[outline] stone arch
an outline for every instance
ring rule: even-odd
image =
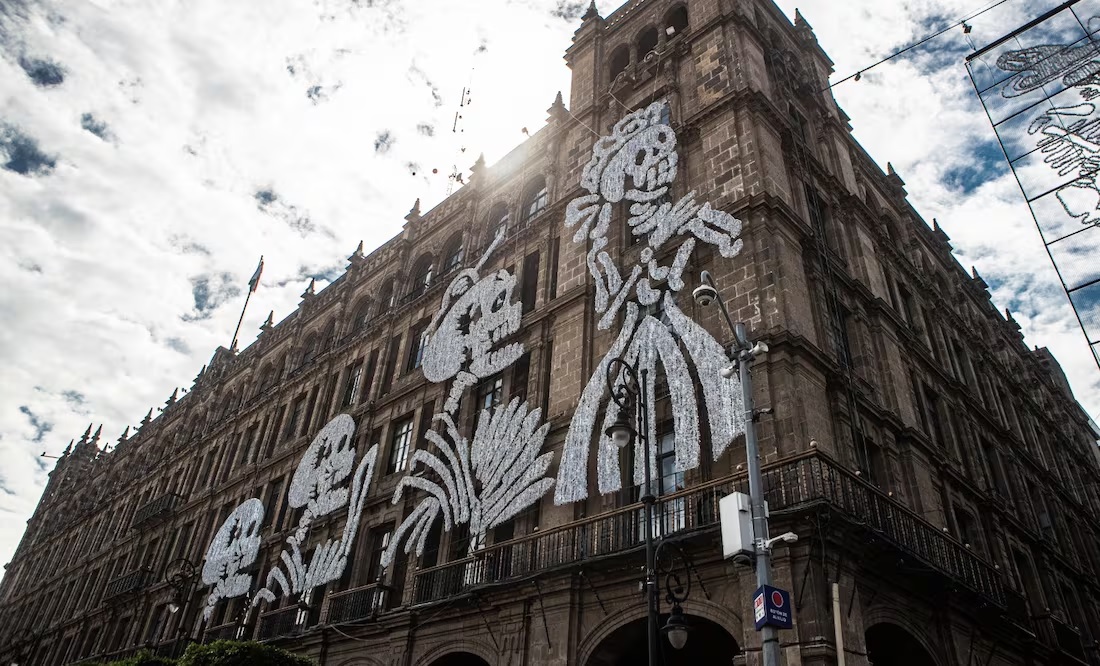
[[[630,64],[630,47],[626,44],[621,44],[611,52],[609,59],[609,82],[614,83],[621,74],[627,70]]]
[[[617,630],[638,620],[646,618],[648,614],[647,608],[643,602],[624,608],[617,609],[612,613],[608,614],[597,624],[595,628],[582,638],[577,650],[577,664],[585,666],[604,640]],[[739,614],[730,608],[705,599],[698,600],[693,599],[683,604],[684,615],[699,617],[714,623],[723,629],[736,640],[743,635],[743,621]],[[668,611],[667,604],[662,604],[662,619]]]
[[[439,660],[451,654],[467,653],[479,658],[490,664],[497,664],[497,654],[491,647],[484,643],[471,640],[467,638],[459,640],[445,640],[430,649],[414,662],[416,666],[430,666]]]
[[[925,630],[912,620],[912,614],[891,606],[879,606],[863,612],[864,639],[866,644],[867,635],[874,627],[886,625],[892,626],[912,637],[916,644],[920,646],[931,659],[934,666],[940,666],[947,663],[942,653],[937,650],[935,642],[929,640]]]

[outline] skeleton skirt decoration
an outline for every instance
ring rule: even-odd
[[[731,363],[719,342],[679,310],[674,297],[684,286],[682,275],[697,241],[714,245],[723,257],[732,258],[742,250],[741,222],[724,212],[712,209],[708,203],[696,204],[693,192],[674,202],[668,194],[677,172],[676,136],[668,121],[668,103],[663,100],[623,117],[609,135],[598,140],[580,181],[587,193],[567,204],[565,226],[575,229],[574,242],[592,241],[586,262],[594,279],[598,329],[607,330],[624,309],[623,327],[607,355],[597,366],[583,392],[570,425],[558,473],[555,501],[559,505],[587,498],[590,445],[597,436],[597,482],[601,495],[622,488],[617,448],[602,431],[618,417],[618,406],[605,398],[605,372],[612,358],[621,356],[647,370],[650,383],[655,382],[658,362],[668,380],[674,423],[676,471],[682,471],[699,466],[701,432],[699,402],[691,372],[693,366],[700,383],[713,457],[717,458],[744,429],[744,409],[738,380],[721,378],[718,371]],[[639,260],[624,276],[606,250],[612,205],[628,201],[631,233],[645,241]],[[662,265],[656,259],[658,250],[677,240],[681,241],[670,264]],[[643,483],[642,452],[635,452],[634,482]],[[648,434],[652,462],[657,460],[655,425]],[[596,430],[597,414],[606,405],[603,426]],[[654,386],[649,386],[650,404],[642,407],[653,413]]]

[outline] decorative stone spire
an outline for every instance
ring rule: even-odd
[[[71,439],[69,443],[62,453],[63,457],[71,454],[73,448],[74,440]]]
[[[484,153],[481,153],[474,164],[470,169],[471,174],[470,179],[470,185],[476,185],[484,181],[486,168]]]
[[[887,164],[887,182],[897,190],[904,196],[906,194],[904,188],[905,183],[901,177],[897,173],[892,165],[889,161]]]
[[[151,422],[152,418],[152,408],[150,408],[145,416],[142,420],[140,424],[139,428],[143,428]]]
[[[984,279],[980,275],[976,269],[976,267],[972,266],[972,278],[974,283],[978,286],[983,289],[988,289],[988,285]]]
[[[94,447],[98,448],[98,442],[101,436],[102,428],[102,424],[100,424],[92,436],[90,443]]]
[[[260,326],[261,334],[266,333],[273,328],[273,310],[271,310],[265,322]]]
[[[795,15],[794,26],[797,28],[812,30],[812,26],[808,23],[797,7],[795,11]]]
[[[204,364],[195,378],[192,384],[198,384],[203,377],[207,369],[207,365]]]
[[[78,448],[81,445],[86,444],[91,436],[92,424],[89,425],[84,433],[81,437],[77,444]]]
[[[941,242],[948,245],[950,244],[950,238],[938,223],[938,221],[933,217],[933,232],[935,237]]]
[[[1021,327],[1015,319],[1008,308],[1005,308],[1005,314],[1007,323],[1016,331],[1020,331]]]
[[[409,213],[405,217],[406,221],[411,224],[414,224],[420,220],[421,216],[421,203],[419,197],[415,201],[413,206]]]
[[[596,19],[600,18],[598,10],[596,6],[595,0],[591,0],[589,5],[586,11],[582,17],[582,21],[588,21],[592,19]]]
[[[117,444],[120,445],[124,443],[128,440],[129,436],[130,427],[126,426],[122,434],[118,439]]]
[[[366,261],[364,250],[364,244],[361,239],[356,249],[348,258],[349,264],[348,269],[353,270],[357,269],[364,265]]]
[[[165,404],[165,410],[175,405],[178,400],[178,395],[179,391],[178,386],[173,392],[170,397]]]
[[[563,102],[562,91],[558,91],[554,101],[551,106],[547,110],[548,115],[547,122],[552,123],[563,120],[569,114]]]
[[[311,278],[310,282],[305,290],[301,296],[303,300],[306,300],[314,296],[315,296],[315,278]]]

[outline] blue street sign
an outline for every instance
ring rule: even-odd
[[[771,626],[781,629],[790,629],[792,625],[792,614],[790,602],[790,596],[787,591],[769,586],[762,586],[755,591],[753,604],[754,608],[755,628],[759,631],[765,626]]]

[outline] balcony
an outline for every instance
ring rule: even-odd
[[[376,582],[368,585],[341,592],[331,594],[329,598],[328,623],[335,624],[365,619],[373,617],[384,609],[387,596],[387,589]]]
[[[1004,581],[998,572],[974,553],[884,493],[823,454],[817,451],[773,463],[763,470],[765,496],[771,510],[788,512],[824,506],[858,529],[870,530],[884,541],[952,581],[1004,608],[1006,603]],[[644,509],[639,503],[609,513],[487,547],[473,556],[416,572],[411,603],[420,604],[434,602],[482,587],[613,557],[640,549],[644,544]],[[734,491],[747,492],[747,477],[742,473],[659,498],[654,508],[654,535],[660,537],[716,529],[719,524],[718,499]]]
[[[240,625],[235,621],[205,629],[203,636],[203,642],[208,643],[220,640],[239,640],[238,632]]]
[[[122,575],[111,580],[107,585],[103,597],[104,601],[109,601],[141,591],[153,582],[153,573],[150,569],[142,568]]]
[[[266,612],[259,616],[259,640],[267,640],[296,634],[301,631],[301,624],[299,620],[299,614],[303,613],[296,604],[287,607]]]
[[[156,524],[169,517],[173,514],[179,499],[178,495],[174,493],[167,493],[141,506],[135,513],[131,523],[131,529],[140,529],[146,526]]]

